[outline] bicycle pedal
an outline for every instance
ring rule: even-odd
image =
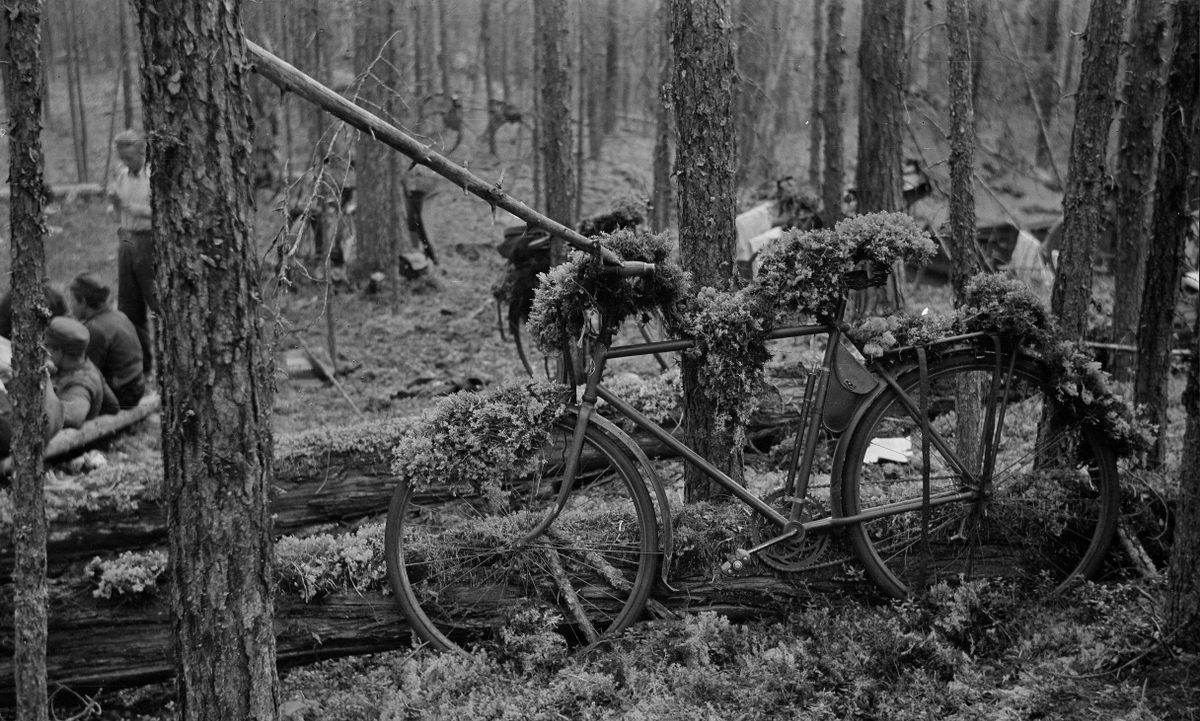
[[[747,571],[753,564],[753,559],[750,553],[745,549],[737,549],[728,560],[723,563],[720,568],[722,573],[726,575],[738,575]]]

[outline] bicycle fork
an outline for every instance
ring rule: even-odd
[[[593,342],[591,367],[587,369],[585,387],[578,408],[578,414],[570,444],[566,451],[566,462],[561,483],[557,493],[555,505],[539,522],[536,526],[517,542],[516,548],[524,548],[545,533],[565,508],[568,497],[573,489],[578,475],[586,431],[595,409],[598,395],[597,389],[601,380],[605,364],[603,360],[609,344],[608,333],[601,333],[594,324],[588,334]],[[591,318],[590,323],[597,324],[599,319]]]

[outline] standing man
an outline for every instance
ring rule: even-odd
[[[150,170],[145,161],[146,149],[144,136],[137,130],[125,130],[114,138],[114,149],[120,161],[118,169],[108,188],[108,198],[119,215],[118,292],[118,309],[128,317],[135,327],[142,351],[144,373],[149,375],[153,362],[152,344],[150,330],[150,311],[157,315],[161,310],[154,290],[155,252],[151,230],[150,186],[149,182]]]

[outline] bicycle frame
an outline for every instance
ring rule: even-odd
[[[615,346],[610,346],[611,330],[605,329],[592,336],[593,346],[570,452],[565,480],[560,489],[558,507],[562,508],[573,487],[585,431],[600,399],[697,469],[782,532],[745,551],[752,554],[786,540],[812,532],[824,531],[921,509],[975,500],[981,496],[978,474],[971,471],[939,433],[926,425],[925,430],[931,442],[963,480],[958,491],[940,493],[927,498],[887,504],[849,516],[832,515],[812,520],[802,520],[803,500],[806,495],[826,404],[829,379],[843,334],[839,322],[846,304],[843,298],[829,323],[781,327],[767,334],[769,340],[823,336],[827,342],[821,365],[816,369],[817,383],[807,388],[799,421],[804,432],[798,469],[794,467],[789,471],[789,482],[794,474],[798,484],[790,494],[794,497],[790,514],[785,516],[711,463],[668,431],[603,386],[602,379],[609,360],[678,352],[694,347],[695,340],[680,339]],[[882,365],[875,365],[869,372],[898,393],[907,411],[915,418],[921,415],[916,402],[900,388],[895,375]],[[550,526],[557,514],[553,513],[525,537],[530,541]],[[985,458],[995,458],[994,443],[985,435]],[[860,398],[855,413],[879,393],[881,389]],[[971,338],[973,334],[934,342],[930,346]],[[840,474],[835,467],[833,483],[841,482]],[[842,436],[849,437],[853,427],[853,420]],[[996,419],[988,419],[988,428],[994,428]]]

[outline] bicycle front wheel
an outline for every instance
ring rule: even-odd
[[[1043,419],[1049,400],[1042,384],[1050,375],[1037,360],[1023,356],[1013,357],[982,352],[958,354],[930,363],[925,407],[930,439],[922,441],[920,374],[913,370],[897,379],[910,405],[892,388],[873,401],[851,434],[844,466],[840,505],[842,515],[879,514],[849,528],[852,543],[868,574],[884,592],[897,598],[939,581],[1002,578],[1057,592],[1074,581],[1096,573],[1113,537],[1119,513],[1119,492],[1116,462],[1111,450],[1095,432],[1075,421],[1056,417],[1050,424]],[[928,465],[930,507],[924,512],[926,460]]]
[[[516,633],[551,633],[560,636],[569,647],[588,644],[624,629],[640,615],[655,580],[659,551],[654,509],[641,473],[619,446],[594,427],[587,430],[581,456],[581,469],[565,506],[548,529],[529,540],[528,535],[554,508],[575,424],[565,421],[557,424],[541,454],[541,471],[489,488],[469,483],[450,485],[435,483],[417,490],[407,483],[398,487],[391,502],[386,525],[386,555],[390,584],[410,625],[425,641],[442,650],[462,650]]]

